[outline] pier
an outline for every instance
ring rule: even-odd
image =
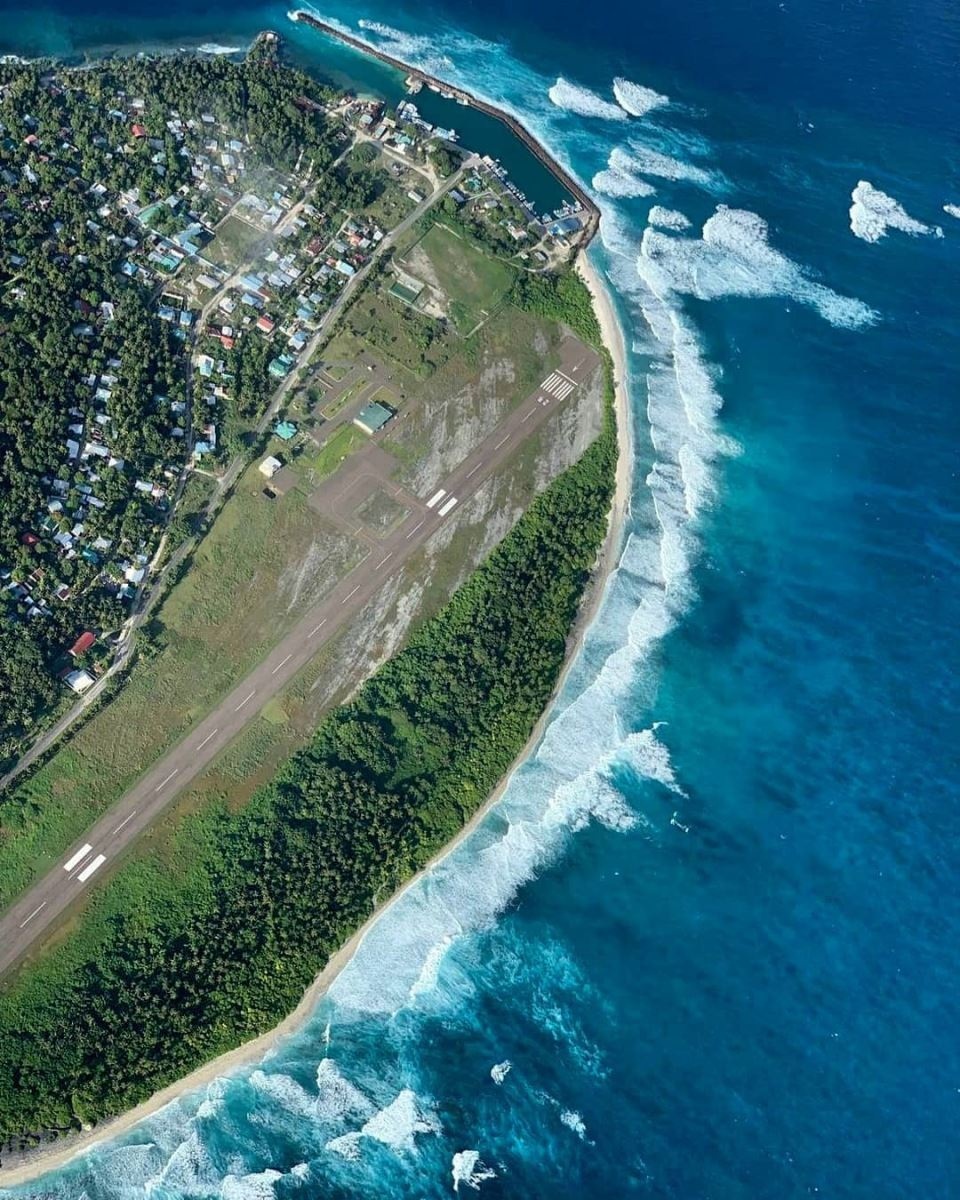
[[[432,76],[329,24],[302,9],[289,13],[292,19],[310,26],[322,33],[380,61],[404,74],[412,92],[411,83],[419,89],[425,86],[464,105],[472,107],[499,121],[509,129],[574,198],[581,207],[584,220],[584,246],[590,242],[597,232],[600,214],[598,207],[582,186],[550,156],[539,142],[516,118],[493,105],[456,86]],[[483,148],[473,147],[479,153]]]

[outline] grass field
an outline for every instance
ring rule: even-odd
[[[366,377],[362,377],[331,400],[322,410],[323,415],[328,419],[332,419],[348,404],[360,394],[370,381]]]
[[[0,908],[6,904],[57,857],[161,752],[180,738],[235,682],[254,666],[302,613],[339,579],[364,553],[358,542],[318,517],[296,489],[272,504],[261,497],[262,478],[252,466],[198,548],[186,577],[173,588],[149,625],[152,642],[116,698],[24,783],[0,799]]]
[[[435,223],[406,256],[411,272],[419,278],[425,278],[443,293],[449,318],[461,334],[467,334],[499,307],[514,280],[514,269],[507,264],[479,250],[442,225]]]
[[[346,457],[366,441],[366,435],[352,423],[339,428],[321,448],[317,455],[308,461],[311,473],[312,482],[317,483],[334,473]]]
[[[235,216],[228,216],[217,229],[215,238],[206,249],[205,256],[212,261],[229,269],[235,268],[247,261],[257,252],[258,247],[265,246],[270,242],[270,235],[252,226],[245,221]]]

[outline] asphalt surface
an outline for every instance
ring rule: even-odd
[[[357,614],[457,508],[480,488],[572,392],[580,380],[588,381],[598,360],[596,354],[572,338],[562,342],[560,367],[546,377],[536,391],[506,417],[455,471],[415,501],[414,511],[298,622],[292,631],[186,737],[153,765],[97,823],[69,848],[57,864],[0,918],[0,975],[7,971],[50,931],[86,888],[103,877],[103,872],[154,823],[175,797],[204,771],[208,765],[321,648],[325,642]]]

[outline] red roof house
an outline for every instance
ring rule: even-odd
[[[91,648],[96,643],[96,635],[90,631],[86,631],[79,636],[71,648],[69,652],[71,656],[76,657]]]

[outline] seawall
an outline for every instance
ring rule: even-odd
[[[428,74],[397,59],[303,10],[296,10],[290,14],[292,19],[308,25],[329,36],[400,71],[427,86],[433,86],[449,93],[456,100],[480,111],[504,124],[551,173],[570,194],[578,201],[585,213],[585,236],[582,245],[587,246],[597,232],[600,214],[598,207],[581,185],[551,157],[533,135],[513,116],[457,86]]]

